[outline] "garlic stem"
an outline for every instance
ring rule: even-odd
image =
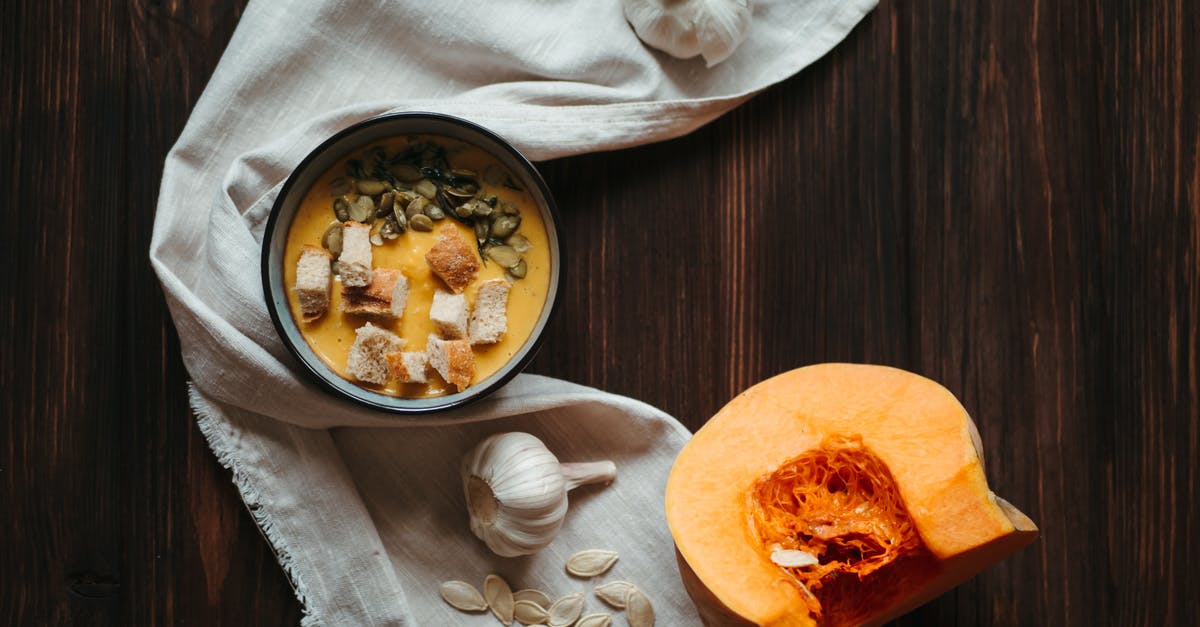
[[[566,483],[566,490],[570,491],[580,486],[598,483],[608,483],[614,480],[616,475],[616,465],[611,461],[598,461],[600,462],[566,463],[559,464]]]

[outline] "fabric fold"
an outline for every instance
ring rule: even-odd
[[[460,614],[439,600],[436,587],[444,577],[479,582],[488,571],[560,594],[591,588],[562,574],[562,562],[577,549],[604,547],[622,554],[613,576],[638,582],[651,596],[663,626],[699,623],[677,577],[671,539],[662,514],[663,487],[673,458],[689,435],[672,417],[636,401],[545,377],[522,375],[482,403],[432,416],[410,419],[375,412],[332,397],[308,379],[281,343],[267,314],[259,271],[262,230],[281,183],[310,150],[341,128],[388,111],[431,111],[465,117],[507,138],[534,161],[635,146],[687,134],[813,62],[845,37],[876,0],[764,0],[755,2],[749,38],[728,60],[710,69],[699,59],[681,61],[643,46],[625,21],[619,2],[513,0],[497,6],[454,0],[435,3],[404,1],[350,5],[330,0],[252,0],[178,141],[167,157],[149,253],[177,329],[199,426],[235,484],[297,591],[308,625],[488,625],[493,618]],[[498,559],[469,534],[458,483],[457,460],[474,442],[500,430],[524,430],[540,436],[565,462],[610,457],[620,466],[614,484],[574,491],[567,523],[554,543],[533,557]]]

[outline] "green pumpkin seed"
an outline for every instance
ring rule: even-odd
[[[372,199],[368,196],[363,195],[358,197],[356,201],[349,206],[349,215],[350,219],[368,224],[375,214],[375,207]]]
[[[485,242],[488,238],[490,229],[488,221],[484,220],[476,220],[474,223],[474,230],[476,237],[479,242]]]
[[[393,214],[384,219],[384,223],[380,230],[380,233],[383,239],[389,240],[393,240],[398,238],[402,231]]]
[[[463,219],[470,218],[473,214],[473,210],[472,206],[470,202],[468,202],[455,208],[455,215]]]
[[[390,167],[392,173],[398,180],[409,183],[415,182],[422,179],[423,175],[417,167],[407,164],[400,164]]]
[[[385,217],[391,214],[393,210],[395,199],[395,193],[390,191],[382,194],[376,211],[376,217]]]
[[[520,255],[511,247],[504,245],[492,246],[486,249],[488,257],[503,267],[510,268],[516,265],[521,259]]]
[[[489,217],[493,211],[492,207],[486,203],[479,202],[473,205],[472,209],[475,216],[480,217]]]
[[[437,221],[445,218],[445,213],[437,204],[429,203],[425,208],[423,213],[433,220]]]
[[[433,221],[427,216],[423,214],[418,214],[409,218],[409,225],[413,230],[425,232],[429,232],[433,230],[434,226]]]
[[[355,186],[359,194],[371,196],[381,194],[388,189],[387,184],[381,181],[371,180],[360,180],[355,182]]]
[[[520,224],[520,220],[519,216],[502,215],[493,220],[491,227],[491,235],[496,238],[500,239],[509,237],[516,231]]]
[[[349,221],[350,219],[349,211],[350,205],[349,201],[344,197],[336,198],[333,204],[333,211],[338,221],[342,222]]]
[[[515,264],[515,265],[508,269],[508,274],[517,279],[522,279],[526,277],[527,273],[527,265],[526,260],[522,259]]]
[[[433,199],[437,192],[437,186],[432,182],[427,179],[423,179],[414,185],[414,191],[428,199]]]
[[[394,208],[392,218],[396,223],[398,232],[403,232],[407,230],[408,226],[408,220],[406,215],[397,204]]]
[[[415,216],[424,213],[425,208],[429,205],[429,201],[423,197],[419,196],[408,204],[405,210],[405,215],[410,221]]]
[[[512,247],[519,253],[524,253],[533,248],[532,243],[523,235],[519,234],[515,234],[507,239],[507,244]]]
[[[343,246],[343,223],[336,221],[329,225],[323,234],[321,240],[322,246],[336,258],[341,254]]]
[[[331,180],[329,184],[329,190],[330,196],[342,196],[350,191],[351,181],[345,177],[339,176]]]

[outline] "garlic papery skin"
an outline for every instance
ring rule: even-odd
[[[623,0],[626,19],[645,43],[677,58],[686,59],[702,54],[708,67],[712,67],[729,57],[746,37],[750,25],[751,13],[750,0]]]
[[[567,491],[582,485],[613,481],[617,469],[612,461],[560,464],[556,456],[536,437],[528,433],[510,432],[493,435],[482,441],[464,457],[461,469],[464,491],[470,517],[470,530],[499,556],[512,557],[531,554],[551,543],[563,524],[568,505]]]

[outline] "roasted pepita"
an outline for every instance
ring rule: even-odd
[[[352,220],[367,223],[374,217],[375,211],[374,203],[370,197],[364,195],[359,197],[349,206],[349,218]]]
[[[381,181],[373,180],[359,180],[355,182],[355,187],[359,194],[370,196],[381,194],[388,189],[387,184]]]
[[[516,231],[520,224],[520,220],[519,216],[501,215],[493,220],[491,226],[491,233],[492,237],[500,239],[509,237]]]
[[[511,268],[521,261],[520,255],[512,248],[506,245],[488,247],[486,251],[489,258],[496,262],[502,267],[507,268]]]
[[[344,227],[342,222],[335,221],[330,224],[322,235],[322,246],[335,258],[341,254],[343,246],[343,231]]]
[[[525,260],[521,259],[515,265],[508,269],[508,274],[517,279],[522,279],[526,277],[527,273],[527,264]]]
[[[414,185],[414,191],[415,191],[427,199],[433,199],[437,192],[437,186],[431,181],[427,179],[422,179]]]
[[[405,213],[406,217],[410,220],[417,215],[423,214],[426,207],[430,205],[429,201],[425,197],[419,196],[406,205]]]
[[[349,211],[350,207],[350,203],[347,198],[341,197],[334,200],[333,205],[333,211],[338,221],[345,222],[350,220],[350,215]]]
[[[514,234],[506,239],[506,243],[519,253],[524,253],[532,249],[532,243],[524,235],[518,234]]]
[[[429,232],[433,230],[434,226],[433,222],[427,215],[419,214],[409,218],[409,227],[416,231]]]

